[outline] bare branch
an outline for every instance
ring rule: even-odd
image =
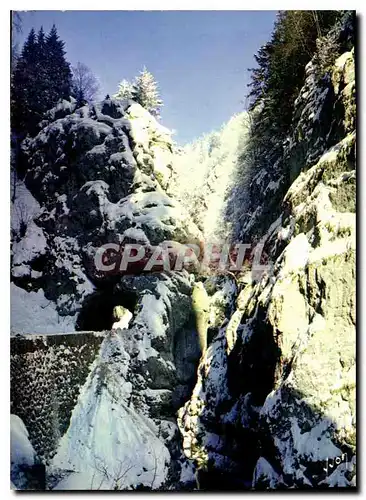
[[[74,97],[80,101],[86,100],[85,101],[89,102],[95,99],[100,89],[100,85],[97,79],[92,72],[90,68],[83,63],[79,62],[78,61],[77,65],[72,67],[73,76],[73,80],[72,84]]]

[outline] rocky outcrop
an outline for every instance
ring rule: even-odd
[[[188,481],[186,461],[181,452],[178,430],[175,421],[175,412],[189,396],[195,381],[195,373],[200,352],[197,335],[192,326],[190,300],[191,286],[188,273],[184,272],[165,275],[125,277],[119,285],[135,291],[137,299],[133,318],[128,329],[119,329],[99,334],[80,332],[66,335],[20,336],[12,338],[11,372],[12,376],[12,412],[22,419],[28,431],[30,442],[38,454],[39,461],[45,465],[46,489],[132,489],[142,487],[152,489],[179,487],[181,470],[185,470],[184,483]]]
[[[168,131],[140,106],[133,102],[107,99],[101,103],[76,109],[75,101],[62,103],[49,112],[38,135],[22,144],[22,160],[27,167],[24,183],[19,182],[19,198],[14,201],[25,210],[14,210],[12,256],[12,333],[28,333],[27,338],[13,337],[12,342],[12,412],[22,419],[39,460],[46,468],[46,488],[51,489],[152,489],[182,487],[192,479],[190,468],[181,450],[174,412],[188,399],[193,386],[200,351],[192,317],[191,288],[194,278],[186,271],[131,274],[99,273],[94,258],[99,247],[106,243],[138,243],[150,248],[164,241],[198,243],[202,238],[199,230],[176,200],[168,196],[164,190],[170,180],[173,145]],[[116,307],[127,309],[132,317],[127,329],[115,329],[113,312]],[[32,209],[24,219],[28,207]]]
[[[186,456],[195,462],[200,471],[199,479],[203,489],[214,489],[218,480],[224,489],[241,488],[299,488],[355,485],[355,235],[355,103],[354,50],[339,55],[325,79],[316,74],[312,62],[307,67],[307,79],[296,103],[294,134],[290,139],[283,159],[291,166],[289,174],[295,178],[281,202],[278,217],[261,235],[261,241],[272,262],[258,283],[246,285],[239,294],[235,311],[227,325],[223,325],[199,366],[197,383],[191,398],[179,412],[178,420]],[[242,232],[251,231],[260,219],[261,205],[257,213]],[[260,199],[266,204],[266,190]],[[279,184],[270,188],[279,189]]]
[[[172,142],[168,131],[140,106],[132,101],[122,101],[107,99],[101,103],[76,109],[75,104],[66,102],[50,114],[50,120],[42,122],[42,129],[34,139],[24,141],[22,148],[22,160],[26,167],[25,184],[41,206],[37,216],[24,222],[24,231],[16,233],[13,248],[12,275],[15,285],[32,292],[41,291],[47,300],[51,301],[60,317],[70,319],[66,325],[77,324],[77,316],[85,299],[102,286],[112,287],[118,280],[118,273],[101,274],[95,263],[96,252],[103,244],[112,243],[118,244],[137,243],[145,245],[156,245],[167,239],[182,243],[198,243],[201,238],[200,232],[177,201],[166,195],[164,190],[171,176]],[[111,328],[107,321],[103,329]]]
[[[354,49],[355,39],[355,12],[347,11],[340,22],[324,37],[318,41],[318,49],[305,68],[305,81],[294,104],[293,118],[290,132],[282,144],[278,144],[262,158],[263,167],[256,172],[247,191],[247,202],[246,209],[248,217],[244,217],[239,232],[243,241],[253,241],[263,236],[272,224],[280,215],[283,209],[282,202],[292,183],[300,173],[315,165],[322,155],[345,137],[349,132],[354,130],[356,117]]]
[[[61,439],[56,453],[49,465],[49,473],[52,478],[59,477],[59,482],[53,481],[53,489],[134,489],[138,488],[157,489],[168,489],[179,484],[182,460],[174,416],[176,409],[184,401],[186,385],[191,380],[182,380],[175,366],[174,336],[188,321],[190,312],[189,301],[190,285],[186,275],[169,277],[160,275],[153,279],[149,277],[134,277],[129,284],[141,296],[136,307],[136,314],[128,329],[109,332],[103,341],[98,357],[91,368],[73,411],[68,429]],[[175,314],[178,302],[181,306],[179,314]]]

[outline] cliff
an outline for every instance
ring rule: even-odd
[[[251,202],[255,212],[241,228],[242,238],[257,234],[271,261],[258,283],[245,285],[236,300],[236,310],[227,325],[223,326],[200,363],[197,382],[191,398],[179,412],[178,420],[186,456],[195,461],[200,471],[200,481],[203,489],[227,488],[298,488],[355,485],[355,381],[355,278],[356,176],[355,167],[355,66],[353,47],[340,54],[326,74],[320,74],[315,55],[306,68],[306,81],[296,101],[291,135],[286,141],[280,161],[287,166],[288,178],[279,177],[280,168],[259,172],[253,180]],[[276,202],[275,218],[267,211]]]

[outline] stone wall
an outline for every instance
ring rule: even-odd
[[[34,448],[42,460],[46,462],[53,456],[59,440],[66,431],[70,421],[71,414],[79,394],[80,389],[83,385],[90,370],[91,365],[98,354],[100,345],[105,337],[106,332],[80,332],[71,334],[53,335],[18,335],[11,338],[11,413],[18,415],[23,421],[29,432],[29,438]]]

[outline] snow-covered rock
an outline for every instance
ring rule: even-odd
[[[41,463],[29,439],[29,434],[22,420],[17,415],[11,414],[10,419],[11,462],[11,488],[18,490],[35,490],[44,489],[45,485],[45,472],[44,467]]]
[[[285,148],[283,161],[288,162],[291,181],[288,191],[282,194],[280,184],[275,188],[280,204],[270,220],[264,216],[268,194],[261,184],[270,180],[265,172],[258,172],[257,179],[263,190],[257,192],[257,212],[243,228],[243,234],[251,235],[254,227],[273,263],[257,282],[246,284],[237,298],[236,309],[228,323],[224,324],[200,363],[197,382],[190,400],[179,410],[178,421],[186,456],[194,461],[208,485],[220,474],[224,474],[227,482],[243,481],[242,487],[260,489],[355,486],[356,437],[355,384],[356,340],[355,321],[355,243],[356,239],[355,190],[355,127],[354,54],[352,50],[339,55],[326,78],[316,73],[313,63],[307,66],[306,81],[295,104],[293,135]],[[276,180],[272,169],[272,181]]]
[[[188,397],[194,384],[197,364],[200,353],[197,335],[192,327],[191,312],[191,278],[185,271],[169,275],[160,274],[152,276],[125,276],[119,284],[121,290],[134,290],[137,298],[133,317],[127,328],[98,333],[77,332],[65,335],[29,335],[12,338],[12,409],[26,424],[29,430],[30,440],[46,467],[46,482],[49,489],[164,489],[184,487],[184,481],[192,482],[189,474],[181,480],[181,469],[189,469],[180,447],[178,430],[174,420],[176,411]]]
[[[158,426],[146,416],[138,412],[131,402],[134,387],[130,380],[130,356],[124,347],[123,333],[105,337],[100,353],[94,364],[84,385],[72,414],[68,430],[61,440],[57,451],[50,464],[50,470],[67,470],[68,474],[54,486],[53,490],[76,490],[80,489],[113,490],[131,489],[141,485],[153,489],[158,489],[166,480],[170,459],[170,453],[158,435]]]
[[[66,330],[57,323],[78,326],[85,299],[97,292],[100,286],[112,288],[118,280],[118,272],[106,273],[97,268],[96,254],[103,244],[137,243],[154,246],[166,240],[197,244],[203,237],[180,203],[166,194],[164,190],[170,178],[173,146],[170,132],[157,122],[146,110],[132,101],[107,99],[95,105],[87,105],[77,109],[74,100],[68,105],[66,100],[49,112],[46,120],[41,123],[41,130],[35,138],[25,140],[22,145],[22,161],[26,167],[25,183],[17,190],[13,210],[12,278],[17,288],[23,289],[24,311],[32,307],[35,293],[42,294],[60,319],[49,322],[46,313],[43,323],[37,309],[37,322],[33,326],[25,321],[22,307],[15,294],[12,308],[14,321],[12,329],[21,332],[45,332],[44,328],[37,330],[37,324],[44,323],[49,333]],[[105,320],[102,330],[111,328],[110,313]]]
[[[28,432],[24,424],[20,418],[16,415],[11,415],[11,462],[15,464],[24,464],[29,466],[34,465],[35,461],[35,456],[36,454],[32,446],[29,441]]]
[[[61,103],[47,114],[38,135],[22,143],[22,160],[26,166],[26,177],[15,195],[12,240],[11,328],[12,332],[12,409],[24,422],[29,432],[29,440],[46,468],[46,488],[53,489],[140,489],[178,488],[192,481],[191,469],[181,451],[174,413],[188,398],[195,381],[195,374],[200,354],[197,336],[192,322],[191,287],[194,278],[187,271],[132,274],[100,273],[95,264],[96,251],[105,243],[126,244],[136,243],[151,247],[165,242],[198,244],[203,237],[179,201],[166,194],[165,189],[170,179],[173,146],[169,131],[163,127],[142,107],[132,101],[108,100],[76,109],[75,101]],[[115,307],[123,307],[129,313],[117,322],[113,315]]]

